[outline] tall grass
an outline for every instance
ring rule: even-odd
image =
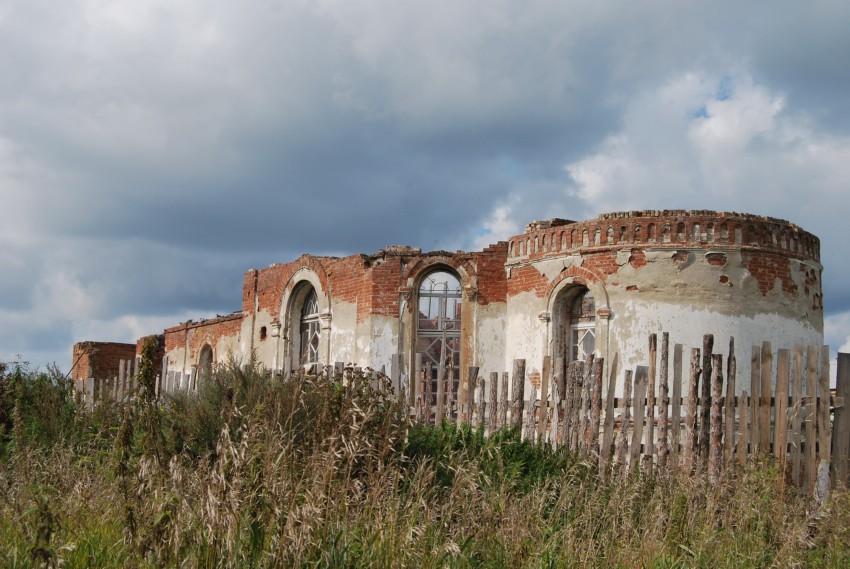
[[[569,454],[530,444],[508,429],[486,439],[481,432],[446,424],[439,427],[410,424],[388,390],[356,374],[349,383],[316,377],[269,377],[255,367],[233,365],[215,371],[196,394],[176,393],[145,409],[142,400],[127,408],[107,404],[91,410],[76,405],[62,382],[22,370],[2,373],[2,390],[46,390],[45,400],[64,402],[67,419],[46,430],[51,411],[39,403],[11,407],[0,466],[0,566],[131,567],[618,567],[843,567],[850,564],[850,495],[839,490],[820,508],[784,484],[783,473],[768,462],[752,465],[712,485],[704,475],[639,475],[623,478],[603,478],[592,463]]]

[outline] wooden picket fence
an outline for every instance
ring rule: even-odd
[[[617,356],[609,366],[607,383],[603,377],[604,361],[600,358],[568,363],[561,358],[543,357],[541,372],[530,378],[530,391],[526,400],[526,359],[514,360],[512,372],[491,372],[487,381],[477,366],[467,368],[465,376],[456,378],[450,361],[435,370],[416,356],[412,383],[404,380],[402,355],[394,354],[389,378],[383,369],[369,372],[395,386],[402,401],[408,401],[411,419],[439,424],[444,420],[483,428],[488,434],[505,427],[520,428],[525,439],[567,449],[597,460],[602,470],[632,472],[639,468],[671,469],[690,472],[705,468],[713,479],[725,470],[769,454],[785,469],[787,480],[809,494],[824,498],[831,482],[850,486],[850,413],[843,402],[850,400],[850,354],[838,354],[835,394],[829,388],[830,364],[828,346],[802,346],[774,351],[769,341],[751,348],[751,377],[738,379],[734,340],[730,341],[727,358],[713,350],[713,335],[705,335],[702,348],[691,348],[688,366],[682,344],[670,345],[666,334],[649,336],[649,361],[632,369],[618,370]],[[123,403],[135,396],[138,360],[121,360],[116,377],[74,382],[80,398],[90,404],[106,397]],[[177,381],[168,376],[164,362],[162,375],[157,378],[157,393],[197,388],[194,376]],[[323,371],[327,374],[342,374],[348,368],[339,362]]]
[[[75,381],[74,386],[78,399],[91,406],[96,402],[106,399],[122,403],[130,402],[137,392],[136,374],[138,373],[138,359],[132,360],[123,360],[119,360],[119,368],[116,376],[104,378],[91,378]]]
[[[827,346],[801,346],[773,351],[770,341],[751,348],[751,377],[746,381],[737,377],[734,340],[730,341],[728,356],[713,351],[713,335],[705,335],[702,348],[691,348],[688,368],[682,344],[673,344],[671,357],[668,333],[662,333],[659,351],[657,334],[649,337],[649,362],[623,371],[621,381],[615,364],[609,371],[610,381],[604,382],[602,359],[568,363],[545,356],[539,377],[532,378],[529,398],[524,400],[526,360],[514,360],[512,374],[492,372],[488,381],[472,366],[460,382],[451,377],[452,366],[442,365],[435,376],[430,366],[415,365],[417,380],[409,393],[410,413],[415,420],[439,423],[445,420],[484,428],[487,433],[509,426],[522,429],[524,438],[555,447],[562,446],[597,460],[602,470],[671,469],[690,472],[705,468],[714,480],[725,470],[769,454],[785,469],[787,480],[813,496],[826,497],[831,479],[847,486],[850,469],[850,414],[843,406],[850,394],[850,354],[839,354],[836,395],[829,388],[829,351]]]

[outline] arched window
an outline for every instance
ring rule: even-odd
[[[303,303],[300,315],[299,338],[299,365],[302,367],[319,362],[319,351],[320,329],[318,298],[315,289],[311,288]]]
[[[212,372],[213,362],[213,352],[211,347],[209,344],[205,344],[201,350],[199,355],[198,376],[199,381],[202,381],[210,376]]]
[[[425,276],[420,285],[418,292],[418,311],[416,329],[416,342],[415,351],[422,354],[422,364],[424,369],[431,364],[431,381],[436,382],[441,357],[445,357],[446,374],[451,366],[455,389],[460,378],[460,350],[462,293],[460,281],[454,274],[444,270],[438,270]],[[433,382],[431,391],[436,396],[437,387]]]
[[[568,361],[583,360],[589,355],[593,353],[595,348],[595,302],[592,294],[588,289],[584,289],[575,295],[571,302],[569,314],[569,346]]]

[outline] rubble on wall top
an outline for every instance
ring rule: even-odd
[[[554,218],[547,220],[534,220],[527,224],[524,233],[531,233],[542,229],[546,229],[576,223],[576,221],[559,218]]]
[[[645,210],[612,212],[602,213],[594,219],[603,220],[651,217],[667,217],[671,218],[684,217],[700,217],[733,218],[787,225],[798,230],[798,226],[784,219],[747,213],[707,210],[694,210],[674,209],[672,210]]]
[[[414,247],[406,245],[388,245],[379,251],[379,255],[381,253],[389,255],[416,255],[421,253],[421,249]]]

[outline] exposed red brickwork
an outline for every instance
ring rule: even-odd
[[[637,269],[646,266],[647,263],[645,253],[642,249],[631,249],[631,254],[629,258],[629,262],[632,267]]]
[[[603,276],[593,272],[585,267],[577,267],[573,266],[565,270],[551,283],[547,287],[544,294],[537,296],[544,296],[548,297],[552,295],[554,291],[563,280],[570,279],[577,283],[588,286],[593,283],[604,282]]]
[[[86,379],[90,377],[101,379],[117,377],[119,368],[120,360],[134,360],[136,353],[136,345],[123,343],[86,341],[74,344],[72,353],[74,365],[71,371],[71,377],[75,380]]]
[[[349,303],[357,303],[368,295],[365,283],[367,255],[354,255],[328,262],[327,271],[332,297],[337,300]]]
[[[725,254],[721,253],[710,253],[706,255],[706,261],[711,265],[719,267],[724,267],[727,263],[727,258]]]
[[[478,266],[477,275],[478,293],[476,302],[480,305],[486,305],[493,302],[506,302],[508,285],[506,276],[505,265],[507,258],[508,247],[507,242],[501,242],[490,246],[483,251],[472,255],[474,264]]]
[[[817,237],[784,220],[731,212],[667,210],[608,213],[591,220],[539,229],[533,223],[526,233],[513,237],[509,242],[509,258],[536,259],[581,250],[593,250],[603,248],[621,248],[634,244],[656,247],[700,247],[709,248],[715,246],[767,250],[794,257],[819,261],[821,244]]]
[[[186,358],[187,365],[196,364],[202,347],[206,344],[211,345],[215,361],[221,361],[227,354],[216,354],[216,346],[219,338],[238,338],[243,318],[241,313],[234,314],[197,322],[188,322],[165,330],[165,351],[170,352],[176,349],[187,349]],[[169,361],[169,365],[183,365],[182,361]]]
[[[549,286],[549,282],[537,269],[530,265],[523,265],[525,266],[516,267],[511,270],[510,278],[508,280],[508,295],[514,296],[524,292],[533,292],[537,297],[546,297]]]
[[[763,252],[742,252],[742,259],[745,266],[756,279],[761,293],[766,294],[774,288],[777,278],[781,281],[782,290],[790,294],[797,294],[797,287],[791,279],[790,262],[788,258],[782,255]]]

